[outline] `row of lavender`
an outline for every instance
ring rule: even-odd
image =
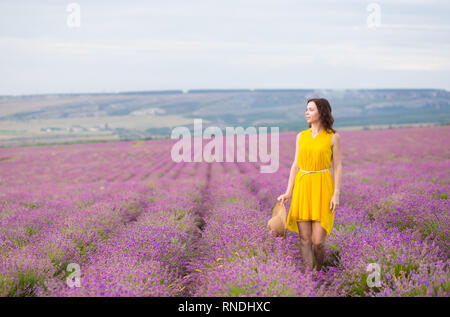
[[[58,147],[17,149],[7,152],[13,159],[3,161],[1,178],[2,182],[0,224],[0,296],[127,295],[176,295],[180,284],[178,280],[184,274],[185,262],[189,255],[190,243],[198,230],[197,220],[191,210],[196,208],[199,195],[199,184],[205,177],[206,169],[187,169],[185,164],[180,164],[172,169],[169,159],[162,163],[157,155],[142,155],[148,152],[148,148],[137,149],[125,143],[73,146],[63,149]],[[80,270],[81,287],[69,287],[66,278],[70,275],[69,264],[76,264]],[[167,149],[167,145],[152,148],[153,153]],[[197,173],[196,182],[190,177],[193,172]],[[178,177],[177,186],[173,186],[173,177]],[[116,170],[117,175],[111,179],[111,170]],[[134,162],[124,159],[134,157]],[[120,164],[113,157],[119,158]]]
[[[180,182],[177,187],[165,190],[161,189],[159,198],[154,200],[151,207],[143,208],[142,213],[130,224],[122,228],[112,237],[96,244],[96,251],[87,258],[82,267],[81,286],[68,288],[64,281],[58,279],[54,279],[46,285],[49,294],[56,296],[177,296],[182,290],[182,278],[186,273],[185,268],[187,262],[193,255],[191,246],[198,234],[198,223],[194,213],[200,193],[192,184]]]

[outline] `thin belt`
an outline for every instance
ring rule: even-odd
[[[304,172],[306,172],[299,177],[301,177],[306,174],[308,173],[321,172],[331,170],[331,168],[327,169],[326,169],[314,171],[307,171],[300,169],[298,170]]]

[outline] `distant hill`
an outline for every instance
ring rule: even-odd
[[[35,144],[49,142],[66,142],[80,140],[111,140],[168,137],[175,126],[185,126],[192,129],[194,118],[203,118],[203,128],[210,126],[217,126],[223,129],[227,126],[238,127],[279,126],[280,132],[297,131],[307,128],[304,113],[307,99],[311,97],[323,97],[328,99],[332,107],[335,128],[354,127],[359,126],[429,123],[444,124],[450,122],[450,92],[445,90],[431,89],[368,89],[346,90],[282,89],[231,89],[201,90],[197,89],[184,92],[180,90],[124,92],[114,93],[34,95],[18,96],[0,96],[0,145]]]

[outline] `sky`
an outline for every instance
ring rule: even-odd
[[[201,0],[130,0],[124,1],[84,0],[74,1],[52,0],[0,0],[0,95],[137,91],[146,90],[233,89],[370,89],[397,88],[433,88],[450,90],[450,0],[398,0],[376,1],[352,0],[300,1],[270,0]]]

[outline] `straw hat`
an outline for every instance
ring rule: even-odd
[[[270,233],[274,233],[278,236],[286,237],[285,236],[287,223],[286,225],[286,214],[287,214],[285,206],[283,201],[278,201],[275,205],[272,210],[272,218],[269,220],[267,225]]]

